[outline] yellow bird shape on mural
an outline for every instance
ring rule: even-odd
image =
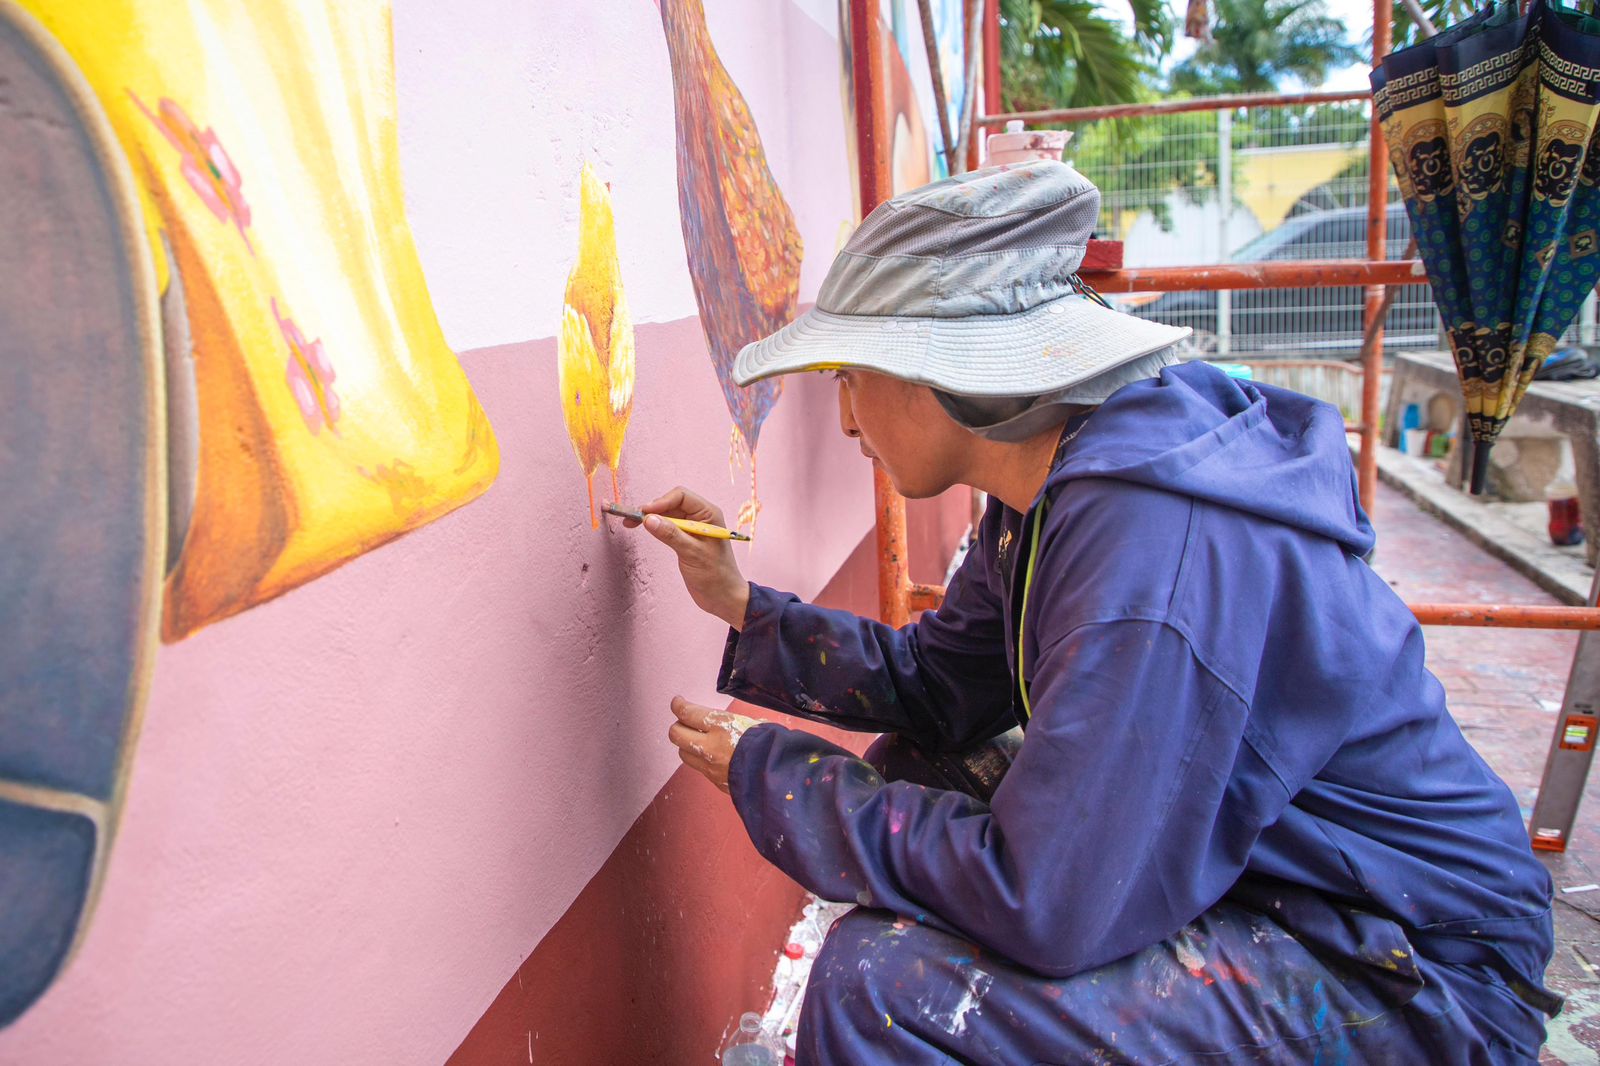
[[[635,373],[635,345],[633,328],[622,286],[615,237],[615,224],[609,184],[602,182],[590,164],[585,163],[581,175],[579,253],[566,283],[562,327],[558,344],[558,373],[564,419],[575,453],[586,478],[592,528],[600,527],[593,491],[593,475],[602,461],[611,470],[613,499],[621,499],[618,475],[621,451],[632,408]]]

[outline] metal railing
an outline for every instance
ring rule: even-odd
[[[1370,102],[1365,93],[1314,93],[1266,101],[1244,97],[1183,101],[1184,109],[1072,122],[1068,157],[1102,188],[1101,236],[1122,242],[1126,261],[1150,267],[1200,263],[1252,263],[1366,259]],[[1204,358],[1280,355],[1296,358],[1358,354],[1363,340],[1364,292],[1356,285],[1235,291],[1227,289],[1131,294],[1116,302],[1134,315],[1194,329],[1186,356]],[[1439,320],[1425,281],[1402,287],[1385,320],[1386,346],[1440,346]],[[1403,258],[1409,236],[1409,224],[1391,181],[1385,259]]]
[[[1122,243],[1125,261],[1149,267],[1204,263],[1235,264],[1365,259],[1369,202],[1370,99],[1364,91],[1312,93],[1283,98],[1232,96],[1121,108],[1042,112],[1073,133],[1066,158],[1094,179],[1103,193],[1099,236]],[[1233,291],[1207,285],[1203,290],[1132,292],[1115,303],[1133,315],[1194,329],[1184,355],[1191,358],[1338,358],[1358,355],[1364,340],[1365,293],[1356,285]],[[1448,344],[1425,278],[1397,287],[1384,321],[1385,352],[1408,348],[1445,349]],[[1395,182],[1388,181],[1385,259],[1407,258],[1411,227]],[[1595,302],[1591,299],[1569,333],[1568,343],[1594,342]]]

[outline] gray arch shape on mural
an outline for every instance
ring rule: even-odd
[[[81,941],[99,889],[120,811],[156,645],[167,523],[163,358],[155,275],[127,160],[87,82],[53,36],[11,0],[0,0],[0,172],[0,345],[0,638],[0,1026],[11,1023],[47,989]]]

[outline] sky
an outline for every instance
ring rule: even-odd
[[[1373,3],[1360,0],[1326,0],[1329,13],[1344,21],[1358,47],[1366,47],[1366,40],[1370,33],[1373,19]],[[1370,88],[1369,76],[1371,68],[1370,63],[1363,63],[1331,72],[1323,88],[1334,89],[1351,89]]]
[[[1368,0],[1324,0],[1328,13],[1342,20],[1348,28],[1349,38],[1360,48],[1364,48],[1372,24],[1373,4]],[[1369,88],[1370,63],[1361,63],[1330,71],[1327,80],[1320,86],[1301,86],[1286,84],[1281,87],[1285,92],[1306,89],[1351,90]],[[1185,0],[1169,0],[1180,35],[1168,63],[1175,63],[1185,58],[1193,51],[1195,43],[1181,35],[1181,28],[1186,6]],[[1116,18],[1131,31],[1131,16],[1126,5],[1119,0],[1106,0],[1104,7],[1108,14]]]

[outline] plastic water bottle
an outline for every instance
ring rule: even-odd
[[[741,1016],[739,1028],[724,1043],[720,1056],[722,1066],[781,1066],[784,1056],[781,1046],[763,1031],[761,1015],[753,1012],[747,1012]]]

